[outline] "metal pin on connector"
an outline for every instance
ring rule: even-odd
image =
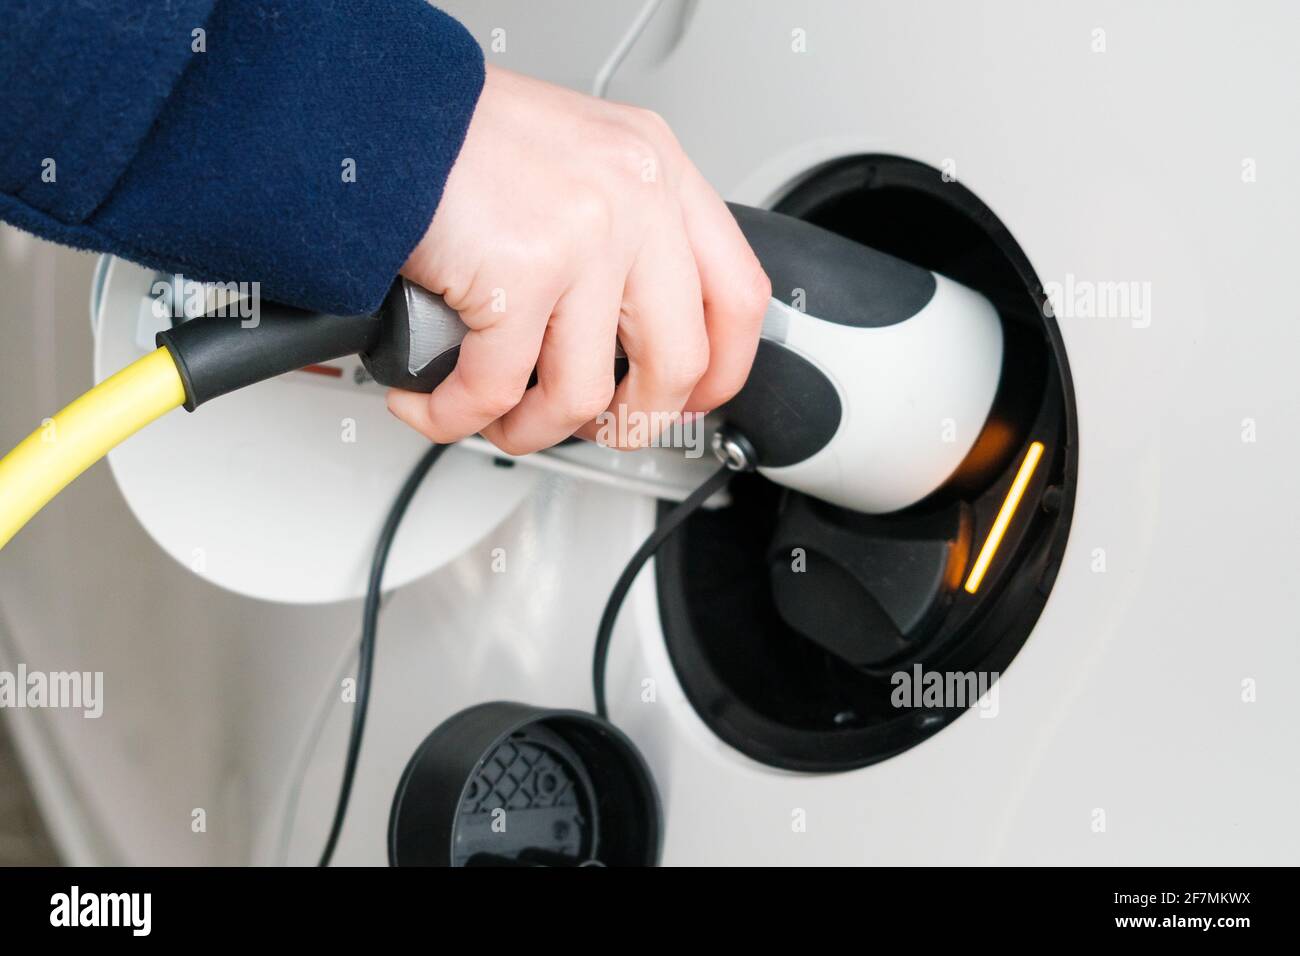
[[[724,426],[714,433],[711,444],[712,450],[718,461],[732,471],[739,472],[753,471],[757,465],[757,454],[749,440],[738,430]]]

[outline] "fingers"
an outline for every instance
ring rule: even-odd
[[[509,454],[524,454],[548,447],[575,433],[628,448],[651,444],[684,411],[705,412],[724,404],[743,386],[753,361],[771,286],[729,210],[694,167],[685,163],[670,202],[655,212],[629,270],[604,268],[600,279],[583,272],[562,296],[539,287],[545,279],[561,288],[573,272],[532,266],[535,289],[510,302],[510,309],[498,315],[486,300],[461,313],[468,327],[454,371],[429,397],[393,391],[388,402],[395,415],[436,442],[445,443],[479,432]],[[630,363],[629,373],[613,393],[613,345],[620,336]],[[616,418],[616,428],[603,428],[591,420],[607,407]],[[475,279],[470,286],[480,291],[488,284]],[[526,388],[535,368],[538,385]]]
[[[625,447],[652,442],[680,411],[707,412],[725,403],[743,386],[753,361],[771,286],[730,212],[695,168],[687,167],[681,181],[681,206],[676,218],[650,233],[622,287],[616,270],[599,279],[582,279],[548,310],[549,294],[527,295],[528,304],[500,319],[483,306],[463,314],[472,329],[464,340],[455,370],[430,397],[394,392],[389,407],[401,419],[435,441],[450,442],[478,431],[509,454],[525,454],[550,446],[575,433],[605,441],[616,435]],[[631,364],[629,374],[611,398],[614,337],[620,334]],[[605,407],[625,422],[623,428],[602,430],[592,420]],[[524,391],[535,365],[538,386]]]
[[[392,390],[388,397],[389,409],[401,420],[437,443],[453,442],[480,431],[515,407],[524,396],[557,296],[540,285],[532,291],[518,293],[519,302],[501,299],[501,287],[494,287],[481,303],[460,313],[470,329],[462,341],[454,371],[428,395]],[[500,313],[493,310],[504,301]]]
[[[483,431],[483,436],[509,454],[520,455],[543,449],[569,437],[607,408],[614,393],[614,356],[623,290],[623,274],[618,273],[582,281],[560,299],[547,329],[538,361],[538,382],[515,408]]]
[[[709,367],[684,405],[688,411],[709,412],[728,401],[743,387],[755,357],[764,314],[771,296],[771,285],[730,211],[700,173],[688,163],[680,187],[684,222],[698,269],[710,355]]]
[[[660,228],[650,232],[627,278],[619,335],[629,360],[629,371],[617,387],[609,410],[626,425],[615,432],[626,439],[621,447],[641,447],[649,443],[677,417],[708,366],[709,344],[704,327],[700,286],[694,258],[682,228]],[[596,439],[599,428],[592,423],[578,433]],[[613,429],[602,430],[606,437]]]

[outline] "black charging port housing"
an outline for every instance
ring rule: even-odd
[[[1033,268],[1007,228],[972,191],[924,164],[898,156],[850,156],[805,176],[774,208],[947,276],[983,293],[996,306],[1004,328],[1005,356],[999,388],[988,422],[959,470],[930,497],[894,515],[865,516],[827,505],[748,474],[734,479],[732,507],[694,515],[665,545],[655,562],[660,610],[670,657],[688,700],[714,733],[744,754],[772,766],[807,772],[843,771],[880,761],[914,746],[961,715],[970,706],[897,706],[896,674],[924,672],[983,675],[989,681],[1006,671],[1037,621],[1055,580],[1071,522],[1077,473],[1077,416],[1063,340]],[[972,574],[1034,443],[1043,448],[984,572],[972,590]]]

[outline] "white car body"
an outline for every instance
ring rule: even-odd
[[[1062,305],[1057,311],[1078,405],[1079,476],[1072,528],[1056,584],[1031,636],[999,683],[996,718],[968,714],[904,754],[855,771],[813,776],[767,768],[719,741],[685,700],[663,642],[652,574],[637,581],[615,634],[609,679],[612,718],[642,749],[664,799],[664,864],[1281,864],[1300,860],[1300,731],[1286,683],[1300,671],[1300,590],[1292,580],[1300,522],[1300,321],[1286,284],[1300,245],[1300,130],[1293,120],[1300,9],[1288,4],[959,2],[479,2],[442,3],[476,34],[490,62],[659,111],[707,178],[730,200],[768,206],[810,171],[845,155],[888,152],[952,171],[1001,218]],[[82,864],[313,863],[333,812],[350,709],[339,701],[357,640],[366,557],[385,508],[422,442],[389,418],[378,395],[285,378],[195,413],[175,412],[73,484],[0,554],[0,667],[104,672],[104,715],[34,708],[6,713],[53,836],[67,862]],[[640,489],[588,481],[577,471],[495,468],[481,452],[458,450],[432,476],[401,535],[380,626],[373,701],[352,802],[335,863],[383,866],[389,810],[397,780],[416,745],[445,717],[479,700],[510,699],[554,707],[590,708],[589,659],[599,613],[621,566],[654,525],[656,501]],[[135,304],[108,303],[87,327],[95,259],[0,231],[0,313],[9,336],[0,359],[0,444],[8,447],[128,355],[139,324]],[[1122,316],[1084,300],[1103,283],[1136,283]]]

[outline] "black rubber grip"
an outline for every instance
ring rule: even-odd
[[[408,368],[411,349],[410,332],[410,320],[405,291],[405,280],[399,276],[392,285],[379,310],[380,332],[360,356],[365,369],[376,382],[384,386],[425,393],[432,392],[454,369],[459,353],[459,346],[451,348],[432,358],[424,367],[413,373]],[[420,294],[432,296],[429,292],[419,288]]]
[[[186,394],[185,408],[191,411],[210,399],[302,367],[357,353],[369,348],[380,332],[380,321],[371,315],[342,316],[309,312],[274,303],[261,303],[254,319],[207,314],[157,334],[156,345],[167,348],[180,372]]]
[[[789,466],[809,458],[828,444],[837,432],[843,415],[839,394],[833,384],[816,365],[787,348],[765,339],[760,341],[750,375],[742,389],[722,410],[722,415],[728,425],[739,430],[753,445],[759,466],[770,468]]]
[[[877,328],[902,323],[919,312],[933,297],[937,286],[933,273],[808,222],[779,213],[733,204],[728,206],[772,284],[773,297],[802,312],[834,324],[866,328]]]

